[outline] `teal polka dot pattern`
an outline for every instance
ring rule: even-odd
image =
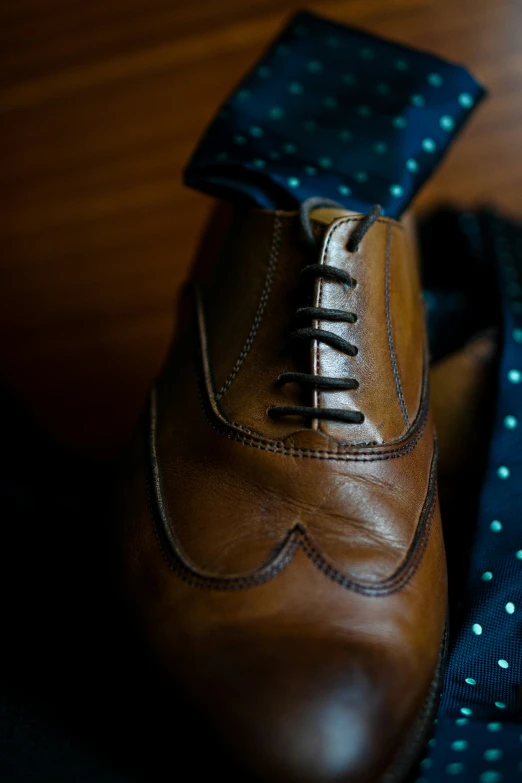
[[[431,86],[437,87],[441,87],[443,83],[443,79],[441,75],[437,73],[431,73],[433,74],[429,74],[427,78],[428,82]]]
[[[522,409],[522,339],[518,340],[522,317],[512,311],[511,297],[516,290],[512,284],[522,282],[522,225],[509,222],[489,213],[482,213],[473,220],[461,214],[462,222],[477,249],[472,266],[491,282],[489,296],[498,295],[501,311],[499,343],[502,347],[498,364],[492,429],[476,518],[460,540],[461,549],[457,568],[467,568],[466,578],[457,595],[462,611],[456,613],[456,629],[443,684],[443,692],[434,734],[436,746],[427,745],[425,755],[432,763],[428,769],[421,768],[426,783],[440,783],[449,776],[448,765],[463,763],[462,779],[470,783],[522,783],[522,743],[521,739],[522,677],[521,613],[522,599],[522,529],[520,512],[522,496],[522,429],[519,425]],[[458,715],[467,715],[468,724],[458,725]],[[464,549],[471,550],[468,557],[462,557]],[[458,236],[451,238],[458,246]]]
[[[422,149],[426,152],[431,153],[435,152],[436,148],[436,143],[432,138],[428,137],[427,137],[422,140]]]
[[[503,780],[503,776],[500,772],[493,770],[488,770],[481,774],[479,779],[480,783],[501,783]]]
[[[447,765],[446,770],[447,774],[452,776],[459,775],[463,773],[465,769],[465,764],[458,762],[453,762]]]
[[[474,102],[473,96],[465,92],[460,94],[458,100],[460,105],[468,109],[472,107]]]
[[[400,198],[403,194],[403,189],[401,185],[393,185],[389,188],[391,193],[394,198]]]
[[[379,202],[387,216],[399,217],[437,166],[448,147],[485,93],[466,70],[431,55],[326,20],[306,11],[295,16],[223,106],[205,134],[185,171],[185,183],[200,190],[271,209],[295,207],[307,198],[319,194],[342,202],[349,209],[364,212]],[[333,165],[325,167],[318,161],[331,157]],[[309,174],[310,164],[320,173]],[[267,165],[252,164],[263,159]],[[295,154],[289,145],[298,146]]]
[[[452,750],[457,751],[463,751],[467,749],[468,745],[467,741],[463,740],[459,740],[452,742],[451,746]]]
[[[326,40],[326,44],[331,47],[338,48],[341,44],[340,39],[336,36],[329,36]]]
[[[337,98],[334,96],[327,96],[323,101],[323,105],[327,108],[337,108],[339,104]]]
[[[444,115],[440,118],[439,123],[441,128],[446,131],[453,131],[455,123],[452,117],[448,115]]]
[[[308,63],[308,70],[312,73],[316,73],[314,74],[321,73],[323,70],[323,66],[321,62],[316,60],[313,60]]]
[[[408,123],[406,117],[402,116],[397,116],[393,118],[392,122],[394,127],[398,129],[403,129],[407,127]]]
[[[425,97],[421,94],[415,94],[411,96],[410,100],[412,105],[418,107],[422,107],[426,105],[426,101]]]

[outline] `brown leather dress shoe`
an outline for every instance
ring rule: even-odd
[[[416,261],[411,239],[402,225],[372,212],[366,217],[314,202],[304,204],[300,214],[253,211],[235,212],[208,284],[196,291],[193,322],[178,339],[164,373],[152,395],[146,430],[134,462],[135,477],[128,483],[126,579],[150,646],[171,678],[180,684],[244,772],[242,780],[278,783],[394,783],[405,779],[426,737],[436,707],[444,645],[447,596],[446,569],[436,484],[437,453],[430,416],[425,332]]]

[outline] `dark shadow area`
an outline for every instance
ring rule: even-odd
[[[183,779],[185,768],[195,780],[209,774],[217,754],[179,695],[169,690],[142,647],[119,590],[117,536],[110,510],[117,466],[97,464],[63,452],[38,433],[5,391],[1,391],[2,470],[0,479],[2,606],[2,663],[0,677],[0,780],[5,781],[142,781],[146,783],[173,778]]]
[[[461,417],[454,420],[454,427],[459,429],[457,446],[459,458],[452,461],[444,452],[439,471],[439,492],[448,566],[450,629],[451,637],[459,628],[466,608],[462,601],[468,574],[468,563],[475,536],[481,488],[486,467],[496,405],[498,365],[502,349],[500,342],[502,313],[492,237],[492,226],[498,218],[490,210],[464,212],[448,206],[443,206],[425,217],[419,226],[419,242],[431,364],[434,368],[439,362],[459,353],[465,346],[482,337],[491,341],[493,350],[469,389],[471,395]],[[449,385],[465,389],[466,385],[448,376]],[[469,367],[455,365],[456,371],[468,372]]]

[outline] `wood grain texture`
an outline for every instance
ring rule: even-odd
[[[165,356],[172,330],[176,295],[185,276],[211,201],[181,186],[181,168],[218,105],[299,4],[282,0],[200,0],[196,3],[159,0],[4,0],[0,7],[0,104],[2,149],[0,239],[0,373],[44,429],[75,449],[99,453],[125,442]],[[522,213],[522,2],[516,0],[366,0],[329,0],[307,4],[310,9],[466,64],[491,93],[417,203],[422,211],[441,199],[466,204],[491,203],[515,213]]]

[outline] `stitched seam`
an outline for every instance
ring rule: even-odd
[[[206,383],[205,379],[210,371],[209,367],[210,361],[206,344],[206,326],[204,322],[204,308],[199,296],[197,307],[198,314],[199,334],[198,344],[202,368],[197,374],[199,379],[199,396],[206,420],[210,427],[220,434],[243,445],[250,446],[273,453],[279,453],[295,457],[325,459],[341,461],[367,461],[397,458],[412,451],[419,441],[426,426],[428,411],[428,390],[429,382],[427,368],[425,364],[421,405],[412,428],[399,442],[399,447],[387,446],[385,451],[379,452],[372,450],[369,456],[358,454],[339,453],[339,446],[346,446],[353,448],[366,445],[363,441],[361,444],[336,444],[336,450],[303,449],[284,446],[282,441],[268,439],[243,425],[218,419],[224,415],[218,408],[210,377]],[[324,254],[334,232],[342,225],[352,222],[360,222],[361,218],[348,218],[341,221],[334,229],[327,242]],[[251,438],[243,438],[232,430],[233,426],[251,434]],[[385,218],[377,221],[391,226],[391,222]],[[399,224],[395,225],[404,233],[404,228]],[[217,413],[212,408],[212,400],[216,407]],[[218,416],[217,424],[213,419]]]
[[[253,436],[249,437],[242,437],[223,424],[217,423],[210,417],[206,403],[207,401],[200,382],[199,387],[199,396],[207,423],[215,431],[219,434],[244,445],[257,448],[268,452],[284,454],[295,458],[328,459],[339,461],[375,461],[399,458],[412,452],[418,443],[425,429],[428,417],[428,393],[426,393],[422,414],[419,419],[416,431],[408,442],[394,448],[389,447],[383,451],[361,452],[357,454],[336,451],[313,449],[306,449],[285,446],[282,441],[266,441],[261,438]]]
[[[210,402],[202,373],[198,374],[199,379],[198,390],[200,400],[206,421],[211,428],[219,434],[244,445],[254,447],[269,452],[287,455],[298,458],[305,458],[328,459],[340,461],[374,461],[398,458],[410,453],[414,450],[424,431],[428,419],[429,379],[426,368],[424,376],[422,405],[419,411],[418,420],[415,424],[415,430],[408,440],[394,447],[389,445],[381,451],[361,452],[356,454],[344,452],[342,448],[343,444],[336,444],[336,450],[305,449],[285,446],[282,441],[271,441],[255,435],[247,438],[233,431],[227,423],[214,420],[215,412],[209,409]]]
[[[403,417],[407,427],[410,423],[409,416],[403,392],[396,356],[392,328],[391,316],[390,295],[391,259],[391,226],[389,226],[387,234],[386,253],[385,301],[388,343],[391,362],[397,395]]]
[[[160,549],[170,569],[191,586],[217,590],[238,590],[261,585],[271,580],[292,561],[297,551],[301,548],[315,566],[334,582],[347,589],[368,596],[383,596],[399,591],[409,582],[418,569],[429,541],[436,504],[436,484],[437,450],[436,443],[433,453],[427,492],[418,522],[414,538],[404,560],[393,574],[379,583],[372,584],[359,582],[346,576],[329,564],[320,552],[304,526],[298,523],[275,549],[267,561],[250,573],[225,577],[203,574],[193,565],[188,562],[174,535],[164,502],[155,443],[156,419],[156,401],[153,393],[150,401],[148,421],[148,472],[147,481],[148,503]]]
[[[222,387],[216,394],[216,400],[220,399],[230,387],[250,351],[261,324],[271,290],[275,271],[279,257],[282,229],[282,220],[279,212],[276,212],[271,246],[270,259],[260,300],[257,309],[249,334],[241,352],[228,377]]]

